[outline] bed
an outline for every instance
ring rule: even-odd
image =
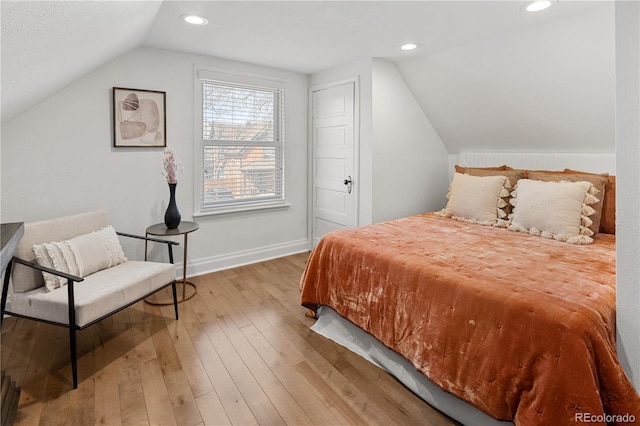
[[[578,422],[622,424],[640,418],[640,398],[618,363],[615,339],[615,235],[602,233],[593,234],[589,244],[570,244],[559,238],[542,238],[539,232],[524,233],[498,226],[489,226],[481,220],[453,220],[450,214],[427,213],[357,228],[335,231],[324,236],[312,253],[301,281],[301,304],[314,311],[326,307],[406,360],[430,382],[493,418],[524,425],[571,424]],[[607,222],[605,205],[597,222]]]

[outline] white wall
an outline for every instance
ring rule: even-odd
[[[636,389],[640,390],[640,180],[638,170],[640,163],[640,6],[638,2],[620,2],[616,3],[616,121],[617,175],[617,221],[616,226],[617,244],[617,325],[619,358]]]
[[[441,209],[446,203],[446,196],[449,178],[447,163],[447,151],[431,123],[406,85],[395,65],[387,61],[374,58],[373,63],[372,107],[373,139],[373,221],[378,222]]]
[[[307,77],[300,74],[200,56],[150,48],[138,48],[110,62],[2,126],[2,222],[33,221],[93,209],[105,209],[112,224],[120,231],[143,234],[147,226],[162,221],[168,198],[167,184],[161,172],[163,150],[159,148],[112,149],[112,86],[167,91],[167,144],[175,148],[184,168],[178,177],[177,202],[184,220],[193,220],[194,154],[194,63],[286,79],[286,200],[291,206],[283,209],[196,219],[201,228],[189,237],[189,275],[306,250],[307,245]],[[141,256],[143,252],[141,245],[127,245],[127,256]],[[152,257],[163,258],[166,254],[158,248],[153,250]],[[182,251],[177,249],[176,263],[182,262]]]
[[[438,209],[444,207],[448,183],[447,152],[442,142],[400,75],[394,64],[379,59],[365,59],[311,75],[310,81],[313,86],[351,78],[358,78],[360,87],[359,192],[359,225],[363,225]]]

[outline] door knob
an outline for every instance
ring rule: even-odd
[[[344,185],[348,185],[347,186],[348,193],[351,193],[352,187],[352,179],[350,175],[343,181]]]

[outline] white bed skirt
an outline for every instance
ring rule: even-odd
[[[513,425],[513,422],[504,422],[496,420],[458,398],[442,390],[430,381],[413,367],[410,362],[378,341],[378,340],[338,314],[333,309],[323,306],[318,310],[318,320],[310,329],[359,355],[393,375],[409,389],[430,405],[465,425],[482,426],[504,426]]]

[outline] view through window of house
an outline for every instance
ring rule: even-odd
[[[249,206],[284,201],[283,137],[284,131],[283,90],[249,86],[215,81],[202,80],[202,188],[200,206],[202,211],[238,206]]]

